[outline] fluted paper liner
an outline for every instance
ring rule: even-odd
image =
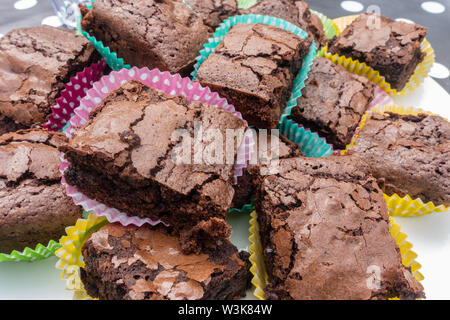
[[[437,206],[431,202],[425,203],[419,198],[413,199],[408,195],[402,197],[397,194],[390,196],[383,194],[387,202],[390,215],[404,217],[428,215],[428,214],[444,212],[450,209],[443,205]],[[363,117],[355,135],[352,140],[352,142],[340,153],[343,155],[353,148],[355,143],[358,138],[358,134],[373,113],[379,113],[390,112],[405,115],[417,115],[419,114],[436,115],[432,113],[418,108],[390,105],[385,106],[379,106],[368,111]]]
[[[307,36],[307,33],[293,24],[281,19],[268,16],[248,14],[250,15],[239,15],[231,17],[223,21],[212,36],[204,46],[204,48],[200,51],[200,55],[196,58],[197,62],[194,66],[194,70],[192,73],[192,79],[196,80],[198,70],[202,64],[222,41],[224,37],[234,25],[239,23],[250,24],[255,24],[260,23],[277,27],[293,33],[304,40]],[[297,100],[301,95],[301,89],[304,88],[307,77],[317,51],[315,42],[313,41],[309,51],[303,60],[302,67],[298,73],[294,80],[292,92],[287,104],[280,118],[280,124],[287,117],[289,116],[293,107],[297,105]]]
[[[66,228],[66,235],[60,239],[60,249],[56,250],[55,254],[59,259],[56,264],[56,268],[62,270],[60,277],[66,280],[66,289],[72,291],[74,299],[92,299],[86,292],[79,276],[79,269],[84,266],[81,250],[83,244],[89,237],[93,233],[109,222],[103,217],[98,217],[92,213],[85,219],[78,219],[75,225],[70,227]]]
[[[132,80],[137,80],[149,86],[163,91],[167,94],[178,96],[183,96],[190,101],[197,101],[208,104],[215,107],[224,109],[242,120],[242,115],[231,105],[227,103],[226,99],[220,97],[216,92],[212,92],[209,88],[202,87],[198,82],[194,82],[187,78],[182,78],[179,74],[173,75],[168,72],[161,72],[157,69],[139,68],[134,67],[130,69],[122,69],[119,71],[113,71],[108,75],[102,77],[99,81],[94,83],[92,87],[81,101],[79,107],[75,109],[74,115],[70,120],[70,126],[65,129],[66,137],[70,138],[77,128],[78,128],[88,121],[90,112],[101,104],[104,98],[112,91],[116,89],[126,82]],[[62,182],[66,189],[66,194],[74,199],[75,204],[80,205],[87,211],[91,211],[98,216],[105,216],[109,222],[118,222],[125,226],[132,224],[137,226],[141,226],[146,223],[152,225],[163,223],[160,219],[155,221],[148,218],[142,218],[135,216],[129,216],[125,213],[113,208],[111,208],[83,194],[75,187],[68,185],[64,177],[64,173],[71,163],[61,154],[61,163],[60,170],[63,175]],[[251,130],[247,130],[244,136],[243,142],[240,146],[237,155],[234,171],[234,179],[242,175],[243,168],[245,168],[251,157],[254,142]]]
[[[255,286],[254,295],[261,300],[265,300],[264,291],[269,282],[268,276],[264,262],[263,249],[260,238],[258,221],[257,220],[257,215],[256,211],[251,212],[250,226],[249,230],[250,234],[249,240],[251,244],[249,248],[251,266],[250,270],[253,276],[252,283]],[[400,249],[403,265],[410,267],[413,275],[417,281],[422,281],[424,278],[420,271],[421,265],[416,261],[417,255],[412,249],[412,244],[406,240],[407,236],[405,233],[401,232],[401,227],[397,224],[395,222],[394,218],[390,217],[390,234],[395,240]]]
[[[390,84],[385,81],[385,79],[379,72],[368,66],[363,62],[335,54],[333,55],[328,52],[326,47],[321,49],[319,55],[323,56],[333,61],[333,63],[341,65],[349,71],[365,77],[382,88],[384,90],[391,95],[404,95],[413,92],[423,81],[427,76],[434,62],[435,58],[434,50],[426,39],[424,39],[421,44],[421,51],[427,53],[423,61],[418,64],[413,74],[404,88],[400,91],[391,88]],[[337,28],[337,33],[338,35],[359,16],[357,15],[352,15],[339,18],[333,20]]]

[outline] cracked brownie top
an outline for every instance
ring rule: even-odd
[[[248,9],[239,11],[239,14],[256,14],[272,16],[285,20],[296,25],[309,34],[310,38],[315,40],[317,47],[324,45],[327,41],[320,18],[310,12],[308,4],[302,0],[259,0],[255,5]]]
[[[324,158],[297,158],[281,160],[278,174],[258,177],[260,184],[256,203],[266,263],[271,283],[266,293],[268,298],[283,299],[380,299],[392,297],[414,298],[422,296],[423,287],[414,279],[411,273],[402,263],[399,249],[389,232],[389,223],[386,203],[375,179],[370,175],[368,166],[356,157],[343,156],[337,157],[332,156]],[[372,270],[377,270],[378,282],[368,284]]]
[[[383,182],[383,191],[389,195],[396,193],[401,196],[410,195],[413,199],[419,197],[425,202],[431,201],[436,205],[450,205],[450,123],[442,117],[423,114],[415,115],[401,115],[387,112],[383,114],[376,113],[371,116],[359,133],[354,147],[351,152],[366,161],[370,166],[373,175]]]
[[[226,241],[220,246],[219,250],[204,251],[199,254],[183,254],[177,237],[169,234],[167,230],[162,228],[137,227],[133,226],[124,227],[118,224],[109,224],[93,234],[83,246],[82,251],[86,266],[81,271],[81,276],[89,293],[101,299],[163,299],[176,300],[185,299],[192,300],[220,298],[214,295],[217,291],[220,295],[228,291],[231,295],[222,298],[236,298],[246,288],[247,280],[246,263],[240,259],[236,248]],[[231,278],[237,279],[238,283],[228,283]],[[242,273],[243,281],[239,279],[238,273]],[[229,287],[223,288],[227,282]]]
[[[322,136],[326,137],[328,142],[341,149],[351,142],[352,137],[363,115],[366,111],[373,98],[375,85],[365,78],[348,72],[340,65],[336,65],[331,61],[325,58],[317,57],[314,61],[305,84],[305,88],[302,89],[302,97],[297,100],[298,106],[293,108],[290,118],[309,129],[317,132]]]
[[[204,24],[210,27],[212,32],[224,20],[233,15],[237,13],[237,9],[238,5],[236,0],[184,0],[203,20]]]
[[[32,240],[44,238],[56,228],[60,228],[54,239],[57,240],[62,234],[65,226],[73,224],[81,215],[81,211],[64,193],[59,170],[60,163],[58,147],[62,144],[65,138],[63,134],[50,132],[40,129],[30,129],[7,134],[0,137],[0,213],[0,252],[4,252],[8,249],[22,249],[26,245],[38,244]],[[46,241],[53,239],[50,236]]]
[[[39,26],[30,28],[16,29],[11,31],[0,39],[0,113],[19,123],[29,126],[36,123],[44,123],[60,91],[68,80],[99,56],[88,40],[81,36],[76,36],[73,32],[48,26]]]
[[[329,47],[329,53],[341,55],[364,62],[369,66],[380,72],[393,89],[400,90],[405,86],[416,67],[424,58],[426,54],[420,50],[421,43],[424,39],[427,33],[427,28],[420,25],[397,21],[384,16],[371,13],[364,13],[352,22],[342,33],[330,40]]]

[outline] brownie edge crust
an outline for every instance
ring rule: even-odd
[[[240,258],[246,256],[238,253],[237,249],[229,241],[224,241],[217,250],[209,251],[203,251],[198,254],[184,255],[181,251],[177,237],[169,233],[167,229],[161,227],[153,228],[146,226],[139,227],[131,226],[125,227],[119,224],[110,224],[93,233],[83,246],[82,251],[85,267],[80,269],[81,279],[89,295],[102,300],[214,300],[237,299],[244,296],[248,285],[249,274],[248,263]]]

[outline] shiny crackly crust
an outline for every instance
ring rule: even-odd
[[[348,156],[332,156],[324,158],[298,158],[281,160],[278,173],[266,176],[259,173],[260,188],[257,194],[256,206],[266,265],[271,285],[266,290],[266,296],[270,299],[384,299],[395,297],[414,299],[423,295],[423,288],[414,278],[409,269],[403,266],[399,249],[389,232],[389,225],[387,209],[382,193],[375,180],[369,173],[367,165],[357,158]],[[377,285],[368,284],[370,273],[374,270],[379,270]]]
[[[218,250],[204,251],[198,254],[185,255],[181,253],[181,249],[176,235],[171,235],[166,228],[151,228],[147,226],[139,227],[131,226],[125,227],[119,224],[110,224],[93,233],[82,248],[83,258],[85,262],[85,267],[81,269],[81,278],[89,295],[100,299],[167,300],[234,299],[245,295],[249,275],[247,263],[240,259],[236,248],[228,242],[224,242]]]
[[[413,199],[418,198],[425,202],[431,201],[436,205],[450,205],[450,123],[442,117],[423,114],[415,115],[401,115],[393,113],[378,114],[374,113],[359,132],[352,152],[370,165],[372,174],[383,182],[383,191],[389,195],[396,193],[401,196],[410,195]]]

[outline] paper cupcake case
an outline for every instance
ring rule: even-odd
[[[69,82],[64,85],[64,89],[60,92],[60,96],[56,101],[56,105],[52,107],[52,112],[47,122],[42,126],[51,131],[61,130],[68,122],[73,114],[75,108],[79,106],[80,101],[85,95],[88,89],[92,87],[94,82],[98,81],[103,74],[107,63],[102,58],[102,60],[87,67],[83,71],[79,72],[73,77],[71,77]]]
[[[269,285],[269,280],[264,261],[263,250],[259,233],[259,227],[257,219],[257,214],[255,211],[251,213],[250,226],[249,230],[250,234],[249,240],[251,244],[249,247],[251,267],[250,270],[253,276],[251,283],[255,286],[254,295],[261,300],[265,300],[264,289]],[[422,281],[424,278],[420,271],[421,265],[416,261],[417,255],[412,249],[413,245],[407,241],[407,235],[401,231],[401,227],[397,224],[395,222],[394,218],[390,217],[390,231],[391,235],[395,240],[400,249],[403,265],[410,268],[413,275],[417,281]]]
[[[56,264],[56,268],[61,270],[61,278],[66,280],[66,289],[72,291],[74,299],[92,299],[86,292],[79,276],[79,271],[80,267],[84,267],[81,250],[83,244],[89,237],[93,233],[109,222],[106,219],[90,213],[86,219],[78,219],[75,225],[70,227],[66,228],[66,235],[60,239],[60,248],[54,253],[59,259]]]
[[[231,17],[223,21],[212,36],[204,46],[196,60],[193,73],[192,71],[192,79],[196,80],[198,70],[203,63],[221,42],[225,36],[233,26],[239,23],[248,24],[255,24],[260,23],[277,27],[293,33],[304,40],[307,36],[306,32],[294,25],[284,20],[268,16],[248,14],[250,15],[239,15]],[[282,113],[280,123],[291,113],[291,109],[296,105],[297,98],[301,97],[301,90],[305,85],[305,81],[309,72],[317,51],[317,49],[314,41],[313,41],[309,51],[303,61],[301,69],[294,80],[293,89],[292,91],[286,107]]]
[[[435,60],[435,55],[430,43],[425,38],[421,44],[421,50],[427,54],[421,63],[419,63],[410,79],[403,89],[399,91],[391,88],[390,84],[385,81],[385,79],[379,72],[368,66],[363,62],[335,54],[333,55],[327,51],[326,47],[321,49],[319,55],[323,56],[333,61],[333,63],[341,65],[349,71],[367,78],[391,95],[404,95],[412,92],[421,85],[421,84],[427,76]],[[357,15],[352,15],[339,18],[333,20],[337,28],[337,36],[350,24],[359,16]]]
[[[384,197],[387,202],[390,216],[408,217],[413,216],[419,216],[448,211],[450,209],[443,205],[437,206],[431,202],[425,203],[419,198],[413,199],[408,195],[402,197],[396,194],[389,196],[384,193]],[[436,115],[418,108],[390,105],[385,106],[378,106],[369,110],[363,117],[355,135],[352,140],[352,142],[345,148],[347,149],[341,151],[341,154],[344,155],[353,148],[356,141],[357,141],[359,132],[370,118],[372,114],[377,113],[391,112],[403,115],[417,115],[421,113],[429,115]]]
[[[198,82],[194,82],[187,78],[183,78],[178,74],[172,75],[168,72],[161,72],[157,69],[139,68],[134,67],[130,69],[122,69],[118,72],[114,71],[93,84],[93,86],[81,100],[79,107],[74,110],[74,115],[70,120],[70,124],[65,131],[67,137],[70,138],[76,129],[80,127],[88,121],[90,112],[101,104],[102,100],[112,91],[116,89],[126,82],[132,80],[137,80],[149,86],[163,91],[168,94],[177,96],[181,95],[185,97],[190,101],[197,101],[221,108],[229,112],[242,119],[241,114],[235,110],[233,106],[227,103],[226,99],[222,98],[216,93],[207,88],[202,87]],[[160,220],[153,220],[148,218],[132,217],[114,208],[111,208],[95,200],[91,199],[82,193],[75,187],[68,184],[63,176],[62,183],[65,186],[67,195],[73,198],[75,204],[80,205],[87,211],[91,211],[98,216],[105,217],[111,222],[118,222],[125,226],[132,224],[138,226],[145,224],[155,225],[163,222]],[[251,131],[248,129],[244,136],[244,139],[238,151],[234,174],[234,179],[242,175],[242,171],[250,159],[254,143]],[[60,170],[63,175],[66,169],[71,165],[62,153]]]

